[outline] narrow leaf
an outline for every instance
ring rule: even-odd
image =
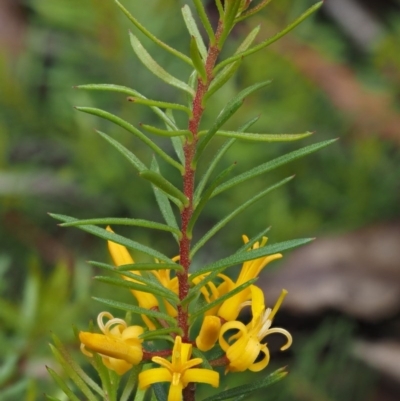
[[[200,215],[201,211],[203,210],[211,196],[214,190],[226,177],[231,171],[236,164],[233,164],[216,177],[216,178],[207,189],[204,194],[201,198],[193,213],[188,225],[187,230],[187,234],[189,238],[192,238],[192,233],[195,223]]]
[[[138,263],[122,265],[117,267],[107,264],[99,262],[92,261],[88,261],[87,263],[96,267],[103,268],[107,270],[118,272],[130,271],[132,270],[141,271],[164,270],[171,270],[182,271],[184,270],[182,266],[175,263]]]
[[[74,360],[68,352],[57,336],[53,335],[52,334],[52,338],[57,350],[60,354],[64,360],[77,375],[89,386],[101,396],[104,396],[104,392],[92,378],[88,376],[78,364]]]
[[[151,387],[157,400],[158,401],[164,401],[168,399],[168,395],[162,383],[155,383],[157,384],[153,384]]]
[[[51,350],[55,358],[62,367],[64,371],[75,384],[81,391],[89,401],[96,401],[98,400],[80,376],[71,366],[65,359],[58,349],[51,344],[50,345]]]
[[[150,55],[145,49],[137,37],[130,32],[130,39],[132,47],[134,51],[140,60],[144,65],[147,68],[155,75],[168,84],[184,91],[188,93],[192,96],[195,94],[192,88],[184,82],[174,77],[162,68]]]
[[[178,157],[178,158],[183,166],[185,162],[185,158],[183,150],[183,138],[179,137],[171,137],[171,141],[174,149]],[[169,119],[175,124],[176,124],[174,118],[173,113],[171,109],[167,109],[166,113]],[[175,129],[173,128],[167,124],[166,123],[166,128],[170,130],[171,130]]]
[[[190,55],[194,66],[198,74],[201,78],[204,84],[207,82],[207,75],[205,67],[203,60],[200,55],[199,49],[194,36],[191,37],[190,46]]]
[[[202,401],[220,401],[243,395],[247,395],[251,394],[255,391],[260,389],[265,388],[275,383],[284,378],[288,373],[281,368],[271,374],[265,378],[256,380],[248,384],[242,385],[223,391],[220,393],[206,398]]]
[[[95,276],[95,279],[100,282],[121,287],[124,287],[132,290],[149,293],[160,296],[167,299],[176,305],[179,301],[178,296],[170,290],[166,288],[159,285],[155,285],[152,281],[146,280],[146,284],[140,284],[130,281],[122,279],[100,276]],[[143,276],[142,279],[145,279]]]
[[[321,142],[302,148],[279,157],[268,162],[262,164],[254,168],[231,179],[217,187],[212,196],[214,196],[230,188],[247,180],[255,177],[266,172],[270,171],[287,163],[309,154],[325,147],[335,142],[338,139],[334,139]]]
[[[312,132],[307,132],[299,134],[274,134],[252,133],[242,133],[234,131],[226,131],[220,130],[222,131],[217,131],[215,135],[220,136],[232,138],[236,138],[240,140],[252,141],[259,142],[286,142],[298,140],[305,138],[313,134]],[[199,132],[199,136],[205,134],[205,130],[201,132]]]
[[[118,6],[124,13],[128,18],[142,33],[159,46],[167,51],[171,54],[177,57],[192,66],[191,60],[187,56],[163,42],[154,35],[147,30],[143,25],[141,25],[133,15],[117,0],[114,0]]]
[[[267,227],[267,228],[262,230],[261,232],[257,234],[253,237],[248,240],[250,241],[242,245],[235,253],[240,253],[247,250],[250,250],[254,244],[258,241],[269,231],[270,231],[271,227]]]
[[[85,85],[74,86],[76,89],[95,90],[110,91],[119,93],[123,93],[134,97],[138,97],[142,99],[147,99],[147,98],[135,90],[128,87],[110,84],[89,84]],[[169,127],[173,129],[177,129],[176,124],[159,108],[154,106],[150,106],[151,110]]]
[[[224,144],[217,152],[214,156],[205,173],[202,177],[196,189],[194,196],[194,202],[196,206],[203,190],[210,176],[214,170],[216,166],[228,149],[232,146],[236,139],[231,139]],[[255,117],[238,129],[239,132],[244,132],[259,119],[259,117]]]
[[[171,227],[167,225],[151,221],[139,219],[123,218],[117,218],[107,217],[105,218],[99,218],[79,220],[73,222],[60,224],[61,227],[65,227],[85,225],[119,225],[136,226],[150,228],[165,231],[172,232],[181,237],[181,232],[175,228]]]
[[[151,248],[117,234],[96,226],[77,226],[82,230],[97,236],[103,239],[108,240],[127,247],[128,248],[136,250],[163,261],[171,263],[171,259],[159,252]],[[57,214],[48,214],[52,217],[58,220],[65,222],[73,222],[78,220],[69,216]]]
[[[227,82],[235,73],[239,67],[241,63],[241,58],[237,61],[227,66],[220,72],[217,75],[212,81],[211,84],[204,97],[203,104],[205,104],[208,98],[213,94]],[[260,26],[255,27],[245,39],[239,46],[235,53],[236,54],[245,51],[252,43],[260,30]]]
[[[167,194],[171,195],[173,197],[178,199],[185,206],[189,206],[189,201],[187,197],[177,188],[167,180],[160,174],[154,171],[150,170],[146,170],[142,172],[141,171],[140,176],[149,181],[160,189]]]
[[[142,124],[141,123],[141,127],[147,131],[151,133],[159,136],[168,137],[181,137],[192,138],[192,133],[188,130],[168,130],[160,129],[150,125]]]
[[[217,270],[231,266],[251,260],[257,259],[265,256],[277,253],[297,247],[308,243],[314,240],[314,238],[307,238],[301,239],[291,240],[269,245],[256,249],[247,251],[240,253],[236,253],[233,255],[210,264],[199,270],[193,273],[190,277],[191,280],[197,276],[215,270]]]
[[[97,133],[104,139],[108,142],[122,154],[127,159],[128,159],[139,172],[145,170],[147,170],[147,166],[142,163],[134,154],[121,144],[106,134],[100,131],[96,130]]]
[[[221,0],[216,0],[216,4],[219,14],[221,20],[223,20],[224,14],[224,10]]]
[[[257,277],[247,281],[246,282],[230,291],[217,299],[209,303],[203,307],[190,314],[190,321],[192,322],[199,316],[203,314],[210,309],[222,303],[226,300],[230,298],[243,290],[247,288],[258,280],[258,277]],[[185,302],[185,298],[182,302],[183,305]],[[190,290],[188,296],[190,296],[191,295]]]
[[[120,399],[119,401],[128,401],[134,389],[137,385],[138,381],[138,376],[142,369],[142,364],[138,364],[140,365],[133,366],[130,372],[129,377],[126,383]]]
[[[259,89],[271,83],[272,82],[268,80],[251,86],[243,90],[232,99],[227,104],[222,110],[218,116],[215,122],[204,137],[199,144],[193,163],[195,167],[199,158],[211,139],[215,134],[228,119],[239,109],[242,104],[244,99],[249,95]]]
[[[239,22],[259,12],[260,11],[272,1],[270,0],[263,0],[263,1],[257,4],[257,5],[241,14],[240,16],[236,18],[236,22]]]
[[[189,115],[189,116],[193,116],[191,110],[187,107],[183,105],[175,103],[166,102],[147,99],[139,97],[128,97],[127,100],[133,103],[145,105],[150,106],[167,109],[172,109],[182,111]]]
[[[143,308],[133,305],[115,301],[102,298],[93,297],[93,299],[108,306],[136,314],[142,314],[153,318],[158,319],[164,320],[172,324],[176,324],[176,319],[166,314],[156,311]]]
[[[235,74],[238,69],[240,65],[242,60],[239,60],[226,67],[213,78],[209,87],[203,99],[203,106],[206,105],[207,100],[222,87],[225,83],[229,81],[231,77]]]
[[[103,118],[116,124],[125,129],[137,137],[167,162],[176,168],[183,173],[183,166],[177,162],[173,159],[158,146],[139,130],[131,124],[115,115],[100,109],[95,108],[83,107],[76,107],[77,110]]]
[[[182,329],[179,327],[169,327],[167,328],[160,329],[156,330],[153,330],[147,331],[140,335],[139,337],[146,341],[153,339],[155,339],[160,336],[170,335],[171,333],[175,333],[179,335],[182,335],[183,333]]]
[[[199,51],[203,60],[206,60],[207,56],[207,50],[194,18],[191,11],[190,6],[186,5],[182,7],[182,13],[184,21],[190,35],[195,37]]]
[[[64,380],[52,369],[50,367],[46,367],[47,370],[50,375],[57,384],[65,394],[69,397],[70,401],[80,401],[79,399],[68,386]]]
[[[165,220],[168,225],[175,228],[179,230],[175,215],[173,211],[169,200],[167,196],[157,187],[153,184],[153,191],[158,205],[160,209],[161,213]],[[160,171],[159,170],[156,158],[154,156],[151,165],[151,169],[156,172]]]
[[[296,27],[313,13],[319,9],[322,6],[323,2],[323,1],[317,3],[311,7],[299,17],[284,29],[272,37],[249,49],[243,52],[234,55],[223,61],[217,65],[214,69],[214,74],[222,68],[231,63],[239,59],[247,56],[259,51],[280,39]]]
[[[193,0],[193,2],[195,6],[200,19],[207,33],[210,40],[211,44],[215,44],[215,37],[213,29],[211,25],[204,7],[202,2],[200,1],[202,0]]]
[[[254,41],[258,34],[260,30],[260,25],[258,25],[250,32],[239,46],[235,52],[234,54],[238,54],[248,49],[250,46]]]
[[[295,176],[291,176],[269,187],[263,191],[249,199],[249,200],[242,204],[211,228],[196,244],[192,249],[190,254],[192,258],[198,250],[213,236],[236,216],[250,206],[259,200],[267,194],[272,191],[280,187],[290,181]]]

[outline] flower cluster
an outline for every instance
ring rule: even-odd
[[[147,331],[141,326],[129,326],[124,320],[114,317],[108,312],[100,313],[97,321],[102,334],[87,332],[80,332],[81,348],[85,355],[91,357],[93,352],[97,352],[102,358],[104,365],[121,375],[128,371],[133,366],[149,360],[161,367],[144,370],[139,374],[139,388],[144,389],[152,384],[160,382],[171,382],[168,401],[181,401],[182,391],[189,383],[206,383],[218,388],[219,382],[219,373],[215,370],[196,367],[203,363],[203,359],[198,357],[191,359],[193,345],[203,353],[219,346],[224,355],[213,361],[209,361],[211,366],[225,366],[227,372],[236,372],[248,370],[255,372],[262,370],[268,365],[270,358],[268,347],[264,340],[269,334],[280,333],[288,340],[281,350],[289,348],[293,340],[289,332],[281,328],[271,328],[273,320],[287,292],[284,290],[273,308],[266,308],[262,290],[253,284],[239,291],[233,290],[257,277],[265,266],[274,260],[281,258],[282,254],[275,254],[244,262],[236,282],[224,274],[217,275],[218,284],[208,280],[200,291],[203,302],[215,305],[204,313],[199,333],[193,339],[170,333],[170,337],[174,344],[172,350],[154,351],[146,350],[146,343],[143,339],[143,334],[156,330],[160,327],[168,330],[168,323],[142,315]],[[143,290],[130,290],[142,309],[157,311],[163,310],[174,319],[178,317],[178,309],[166,300],[147,292],[144,286]],[[147,272],[162,286],[169,289],[179,296],[178,276],[172,277],[169,269],[155,270]],[[124,246],[108,241],[109,250],[116,267],[134,265],[134,260]],[[251,307],[252,319],[246,326],[238,319],[241,310],[247,306]],[[266,245],[267,238],[263,237],[261,241],[254,244],[251,251]],[[208,274],[193,277],[192,285],[198,285]],[[140,277],[141,271],[129,271]],[[171,354],[171,362],[163,357]],[[242,236],[245,243],[249,241],[248,237]],[[125,280],[136,281],[131,278],[123,276]],[[232,290],[235,295],[226,297]],[[109,320],[104,323],[104,317]]]

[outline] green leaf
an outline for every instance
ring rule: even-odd
[[[235,52],[234,54],[239,54],[244,51],[247,50],[254,41],[258,34],[260,30],[260,25],[258,25],[250,32],[239,46]]]
[[[206,171],[202,177],[196,189],[194,196],[194,202],[197,206],[198,201],[205,186],[210,176],[218,163],[226,152],[232,145],[237,139],[231,139],[224,144],[217,152],[214,156],[211,162]],[[258,121],[259,117],[257,116],[249,121],[237,130],[240,132],[244,132],[247,129],[257,121]]]
[[[194,357],[203,359],[202,360],[202,362],[200,365],[201,367],[206,369],[213,370],[212,366],[209,363],[207,359],[207,356],[196,347],[193,347],[192,349],[192,353]]]
[[[171,333],[175,333],[179,335],[183,335],[183,330],[179,327],[169,327],[167,328],[160,329],[156,330],[153,330],[147,331],[140,335],[139,337],[145,341],[150,341],[148,340],[156,339],[160,336],[170,335]]]
[[[116,267],[112,265],[99,262],[92,261],[88,261],[87,263],[94,266],[115,272],[121,272],[134,270],[139,271],[165,270],[169,270],[184,271],[184,269],[182,266],[175,263],[136,263],[123,265]]]
[[[212,27],[202,2],[200,1],[202,0],[193,0],[193,2],[196,8],[197,13],[208,35],[211,45],[215,44],[215,35]]]
[[[184,82],[174,77],[162,68],[150,55],[145,49],[137,37],[130,32],[130,39],[132,47],[134,51],[142,63],[147,68],[155,75],[168,84],[182,90],[186,92],[192,96],[195,94],[194,90],[188,85]]]
[[[136,226],[150,228],[175,233],[176,235],[181,236],[181,232],[175,228],[167,225],[151,221],[139,219],[123,218],[119,218],[107,217],[105,218],[100,218],[86,219],[78,220],[73,222],[65,223],[60,224],[61,227],[66,227],[86,225],[119,225]]]
[[[285,241],[271,245],[267,245],[263,247],[239,253],[236,253],[230,256],[217,261],[205,266],[204,268],[198,270],[191,274],[190,279],[191,281],[196,277],[203,274],[211,272],[218,272],[228,267],[248,261],[256,259],[287,250],[306,244],[314,240],[314,238],[306,238],[304,239],[300,239]]]
[[[144,26],[140,24],[137,20],[118,0],[114,0],[118,6],[133,24],[146,36],[151,40],[162,48],[190,65],[192,65],[190,58],[182,53],[163,42],[154,35],[147,30]]]
[[[93,357],[89,359],[91,363],[96,370],[99,376],[105,393],[107,394],[111,394],[113,390],[112,391],[113,384],[115,387],[116,383],[111,383],[111,379],[110,375],[111,371],[105,366],[100,355],[97,353],[93,353]],[[94,330],[91,326],[90,331]]]
[[[142,314],[152,318],[164,320],[172,324],[172,325],[176,324],[176,319],[164,313],[158,312],[159,311],[150,310],[133,305],[120,302],[106,299],[102,298],[93,297],[93,299],[108,306],[136,314]]]
[[[216,0],[216,4],[219,14],[221,20],[223,20],[224,14],[225,13],[224,10],[221,0]]]
[[[202,401],[220,401],[240,396],[245,394],[249,395],[255,391],[269,386],[284,378],[287,374],[283,368],[277,370],[265,378],[256,380],[249,384],[241,385],[224,391],[220,393],[206,398]]]
[[[235,18],[238,13],[241,2],[240,0],[236,0],[232,1],[228,1],[224,3],[223,31],[219,38],[218,43],[219,48],[221,49],[227,37],[235,24]]]
[[[95,108],[83,107],[76,107],[77,110],[103,118],[116,124],[125,129],[129,132],[133,134],[152,149],[153,151],[161,157],[167,162],[176,168],[183,173],[183,166],[177,162],[173,159],[158,146],[139,130],[131,124],[115,115],[100,109]]]
[[[242,60],[239,60],[226,67],[213,78],[209,87],[203,98],[202,104],[205,106],[208,99],[215,93],[235,74],[238,69],[240,65]]]
[[[253,237],[249,239],[249,242],[242,245],[235,253],[240,253],[247,250],[251,249],[251,247],[265,235],[271,228],[271,226],[264,229],[259,233]]]
[[[207,100],[233,76],[239,67],[241,63],[241,58],[237,61],[227,66],[220,72],[214,77],[203,99],[203,104],[205,105]],[[260,30],[260,26],[255,27],[240,45],[234,54],[245,51],[252,43]]]
[[[207,82],[207,74],[204,63],[200,55],[200,52],[194,36],[191,37],[190,46],[190,55],[195,68],[198,74],[201,78],[204,84],[205,83]]]
[[[167,196],[157,187],[154,184],[152,187],[158,205],[162,215],[168,225],[175,228],[179,230],[175,215],[173,211],[169,200]],[[155,157],[153,157],[151,165],[151,169],[156,172],[159,172],[159,168]]]
[[[124,389],[121,395],[121,397],[119,401],[128,401],[131,395],[138,383],[138,376],[142,369],[142,364],[138,364],[140,365],[133,366],[131,370],[127,381],[126,382]]]
[[[244,133],[233,131],[225,131],[221,130],[216,132],[215,135],[220,136],[232,138],[236,138],[241,140],[261,142],[286,142],[298,140],[305,138],[313,134],[312,132],[307,132],[299,134],[274,134],[252,133]],[[199,136],[205,135],[206,131],[199,132]]]
[[[192,134],[189,130],[168,130],[160,129],[150,125],[142,124],[141,123],[141,127],[147,131],[151,133],[159,136],[168,137],[187,137],[185,138],[191,139],[193,135]]]
[[[60,399],[53,397],[49,395],[45,394],[46,398],[47,401],[61,401]]]
[[[263,0],[263,1],[259,3],[255,6],[252,8],[247,10],[238,17],[236,18],[236,22],[239,22],[259,12],[260,11],[272,1],[270,0]]]
[[[199,51],[203,60],[206,60],[207,56],[207,50],[194,18],[191,11],[190,7],[188,5],[184,5],[182,8],[182,13],[184,21],[190,35],[195,37]]]
[[[249,199],[249,200],[242,204],[211,228],[196,244],[192,249],[190,254],[191,259],[199,249],[213,236],[229,222],[241,212],[243,211],[254,203],[259,200],[268,193],[280,187],[290,181],[295,176],[291,176],[269,187],[263,191]]]
[[[153,384],[151,387],[157,400],[158,401],[165,401],[168,399],[168,395],[162,383],[155,383],[157,384]]]
[[[103,239],[111,241],[137,251],[139,251],[165,262],[172,263],[171,259],[159,252],[151,248],[117,234],[106,230],[102,228],[94,226],[77,226],[82,230],[95,235]],[[77,221],[77,219],[69,216],[57,214],[50,214],[49,215],[57,220],[65,222],[72,222]]]
[[[150,170],[146,170],[142,172],[141,171],[140,176],[149,181],[160,189],[167,194],[177,199],[185,206],[189,206],[189,201],[187,197],[177,188],[167,180],[163,176],[157,172]]]
[[[112,285],[128,288],[128,289],[143,292],[150,293],[164,298],[176,305],[179,301],[179,297],[175,293],[170,290],[166,288],[156,284],[149,280],[145,279],[145,277],[140,276],[142,282],[146,282],[146,284],[140,284],[130,281],[122,279],[102,276],[96,276],[94,277],[97,281]],[[126,272],[122,273],[122,275],[132,277]]]
[[[100,131],[96,130],[97,133],[104,139],[108,142],[115,148],[124,156],[128,159],[139,172],[145,170],[147,170],[147,166],[142,163],[136,156],[121,144],[106,134]]]
[[[192,322],[199,316],[216,306],[223,303],[226,300],[230,298],[243,290],[251,285],[258,280],[258,277],[252,279],[247,281],[241,285],[237,287],[215,300],[209,303],[203,307],[190,314],[190,322]],[[197,289],[192,293],[197,294],[200,289]],[[183,306],[185,303],[185,299],[181,301]],[[189,291],[188,298],[193,294]],[[193,287],[193,291],[194,289],[196,287]]]
[[[201,212],[206,205],[212,194],[214,190],[226,177],[231,171],[235,167],[235,163],[222,172],[216,178],[207,189],[193,212],[192,216],[188,224],[187,231],[188,238],[192,238],[192,234],[195,223],[200,215]]]
[[[63,360],[63,363],[68,365],[68,369],[71,370],[72,374],[76,375],[101,396],[104,397],[104,392],[92,378],[88,376],[78,364],[74,360],[68,352],[57,336],[53,334],[52,338],[56,348],[55,349],[59,354],[59,358]],[[64,368],[65,372],[69,374],[72,379],[70,373]],[[65,366],[62,364],[63,368]]]
[[[178,158],[183,166],[185,162],[185,158],[183,150],[183,138],[179,137],[171,137],[171,141],[174,149],[178,157]],[[166,112],[167,115],[175,125],[175,122],[173,114],[171,109],[168,109]],[[167,124],[166,123],[166,128],[170,130],[174,130]]]
[[[247,180],[255,177],[266,172],[270,171],[287,163],[309,154],[325,147],[335,142],[338,139],[332,139],[334,140],[329,140],[310,145],[287,154],[262,164],[254,168],[231,179],[217,187],[212,196],[214,196],[230,188]]]
[[[85,85],[74,86],[75,89],[95,90],[110,91],[119,93],[123,93],[131,96],[136,97],[143,99],[147,99],[147,98],[135,90],[128,87],[110,84],[89,84]],[[173,129],[177,129],[176,124],[159,108],[154,106],[150,106],[150,109],[169,127]]]
[[[292,30],[296,27],[313,13],[319,9],[322,6],[323,2],[322,0],[321,2],[317,3],[311,7],[299,17],[284,29],[272,37],[249,49],[243,52],[234,55],[223,61],[217,65],[214,69],[214,74],[222,68],[229,64],[247,56],[259,51],[266,47],[275,42]]]
[[[187,107],[183,105],[175,103],[166,102],[147,99],[140,97],[128,97],[127,100],[133,103],[145,105],[155,107],[168,109],[172,109],[182,111],[189,115],[191,118],[192,114],[192,111]]]
[[[80,401],[79,399],[68,386],[64,380],[52,369],[51,368],[46,366],[47,371],[60,388],[69,398],[70,401]]]
[[[228,119],[239,109],[243,102],[246,97],[257,90],[271,83],[271,81],[269,80],[251,86],[243,90],[232,99],[227,104],[221,111],[213,125],[208,131],[204,138],[200,142],[193,162],[193,166],[196,166],[199,158],[211,139],[215,134]]]
[[[95,396],[80,376],[64,357],[57,348],[50,344],[50,347],[55,358],[59,363],[62,367],[64,371],[70,378],[89,401],[98,401]]]

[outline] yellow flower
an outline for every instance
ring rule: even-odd
[[[279,298],[272,311],[270,308],[265,309],[263,292],[257,286],[251,286],[252,298],[252,302],[244,302],[242,306],[251,304],[252,310],[252,321],[246,326],[242,323],[238,321],[231,321],[224,324],[221,329],[219,339],[221,348],[226,352],[226,356],[230,362],[226,370],[236,372],[248,369],[255,372],[262,370],[268,365],[270,357],[267,345],[260,342],[268,335],[275,333],[283,334],[287,338],[287,342],[281,349],[282,351],[288,349],[292,343],[292,337],[288,331],[281,328],[270,328],[273,319],[288,291],[283,290]],[[239,330],[237,333],[229,338],[228,343],[224,338],[224,334],[230,329],[235,329]],[[264,355],[261,361],[255,362],[261,351]]]
[[[202,351],[207,351],[211,349],[219,338],[219,333],[221,326],[221,321],[219,317],[213,316],[205,316],[202,324],[200,332],[196,339],[196,344],[198,348]]]
[[[236,282],[234,282],[225,275],[218,275],[225,281],[217,288],[221,296],[243,284],[251,279],[258,277],[258,276],[263,268],[272,261],[281,258],[282,254],[279,253],[270,255],[243,263],[242,268]],[[236,319],[240,311],[240,308],[243,303],[251,298],[251,286],[236,294],[222,303],[218,310],[218,315],[227,321],[232,321]],[[267,237],[263,237],[261,243],[257,242],[253,245],[252,249],[257,249],[266,245]],[[246,244],[249,240],[247,236],[243,235],[242,238]]]
[[[117,267],[120,266],[130,264],[134,264],[134,260],[129,253],[126,247],[108,240],[108,248],[114,263]],[[153,294],[146,292],[135,290],[131,290],[131,292],[137,300],[139,306],[145,309],[152,309],[159,308],[159,304],[157,299]],[[178,294],[178,282],[176,277],[170,279],[170,270],[166,269],[158,271],[155,270],[151,272],[165,288],[168,288]],[[144,321],[150,330],[154,330],[156,328],[152,321],[147,316],[141,315]],[[173,317],[177,316],[177,311],[167,302],[165,302],[168,314]],[[123,276],[125,280],[134,282],[140,284],[135,280],[129,277]],[[132,270],[131,272],[140,276],[140,272]],[[113,233],[113,231],[108,225],[107,230]],[[172,259],[176,261],[176,258]]]
[[[206,383],[218,388],[219,382],[219,373],[212,370],[193,367],[201,363],[203,359],[199,358],[190,359],[192,348],[192,344],[182,343],[181,336],[176,336],[171,359],[171,362],[161,357],[153,357],[152,361],[164,367],[161,368],[154,368],[144,371],[139,374],[139,389],[147,389],[152,384],[162,382],[171,382],[171,384],[168,396],[168,401],[181,401],[182,397],[182,390],[191,382]]]
[[[97,322],[99,327],[103,334],[99,334],[88,332],[80,332],[79,336],[81,343],[81,349],[84,354],[91,357],[94,356],[85,349],[87,348],[102,355],[103,364],[108,368],[115,371],[120,375],[124,374],[128,370],[134,365],[137,365],[142,360],[143,354],[141,343],[144,341],[138,337],[145,331],[139,326],[128,326],[124,320],[118,318],[114,318],[109,312],[101,312],[98,316]],[[103,322],[104,316],[109,319],[105,325]]]

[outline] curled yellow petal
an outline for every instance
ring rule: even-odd
[[[134,346],[130,345],[125,342],[113,337],[95,333],[85,332],[80,332],[79,337],[82,344],[89,349],[95,352],[114,358],[123,360],[133,365],[137,364],[142,360],[143,354],[142,348],[140,344]]]
[[[213,316],[205,316],[201,328],[200,332],[196,339],[196,344],[198,348],[202,351],[207,351],[211,349],[215,344],[219,337],[219,333],[221,326],[221,322],[219,317]]]

